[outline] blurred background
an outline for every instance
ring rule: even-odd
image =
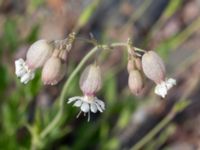
[[[145,150],[200,150],[200,144],[200,41],[200,0],[0,0],[0,119],[0,149],[5,150],[21,150],[32,149],[65,150],[126,150],[130,149],[157,125],[166,116],[177,101],[186,100],[192,102],[189,106],[181,112],[176,114],[174,118],[141,148]],[[94,46],[80,41],[76,42],[70,54],[67,69],[67,76],[57,86],[44,86],[41,82],[40,76],[42,70],[38,70],[35,79],[26,85],[21,84],[15,75],[14,65],[14,61],[19,58],[25,58],[26,52],[29,46],[38,39],[44,39],[53,40],[66,38],[75,26],[79,29],[78,37],[89,38],[91,32],[99,43],[126,42],[129,36],[134,40],[134,45],[143,49],[150,50],[154,50],[159,53],[166,63],[167,71],[167,76],[177,79],[177,85],[169,93],[165,101],[153,93],[155,84],[147,79],[143,93],[139,96],[132,95],[127,86],[128,78],[128,74],[126,69],[127,59],[127,53],[119,48],[111,52],[104,51],[99,57],[104,74],[104,82],[102,90],[98,93],[98,97],[106,102],[106,111],[103,113],[92,114],[90,123],[83,115],[76,119],[79,110],[67,104],[67,99],[72,96],[81,95],[78,82],[80,75],[76,76],[69,88],[66,97],[65,115],[63,115],[61,126],[55,127],[46,138],[38,142],[38,147],[32,148],[33,138],[27,128],[27,124],[33,127],[35,133],[40,133],[52,120],[56,114],[59,108],[57,99],[67,78],[86,53]]]

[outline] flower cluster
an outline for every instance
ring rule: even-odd
[[[130,47],[128,50],[130,59],[129,57],[127,68],[128,68],[129,76],[129,87],[132,93],[136,95],[140,92],[141,92],[143,85],[143,79],[141,75],[141,71],[143,71],[144,75],[148,78],[156,83],[156,86],[154,91],[155,93],[163,98],[165,98],[169,90],[175,85],[176,85],[176,80],[171,78],[167,79],[166,76],[166,71],[165,66],[162,60],[156,52],[152,51],[146,51],[138,49],[133,49],[133,51],[132,52]],[[141,55],[137,52],[142,52],[142,54]],[[139,56],[140,58],[137,57]],[[141,61],[140,59],[141,57]]]
[[[25,84],[34,78],[35,70],[42,67],[42,80],[44,84],[53,85],[57,84],[64,76],[66,72],[65,70],[67,58],[68,54],[72,47],[73,43],[75,39],[75,33],[71,33],[67,39],[63,40],[49,41],[45,40],[41,40],[37,41],[30,46],[26,55],[26,61],[21,58],[15,61],[15,72],[18,78],[19,77],[21,82]],[[148,78],[156,83],[156,86],[154,92],[161,97],[165,98],[169,90],[176,84],[176,80],[170,78],[166,78],[166,70],[163,62],[156,52],[152,51],[147,51],[132,47],[132,45],[129,40],[127,44],[128,56],[127,70],[129,75],[128,80],[128,85],[131,92],[135,95],[140,95],[143,89],[144,85],[144,75]],[[84,115],[88,114],[88,122],[90,119],[90,113],[104,112],[105,106],[104,102],[96,97],[96,93],[101,89],[102,83],[102,79],[100,66],[96,62],[86,67],[81,75],[79,83],[83,96],[77,96],[69,98],[68,103],[73,103],[73,106],[80,107],[80,111],[77,118],[83,111]]]
[[[73,42],[75,38],[75,33],[71,33],[67,39],[59,41],[57,41],[39,40],[32,44],[28,50],[26,56],[26,61],[21,58],[15,61],[15,72],[17,76],[18,77],[19,77],[21,82],[25,84],[26,84],[31,80],[34,78],[36,68],[37,69],[43,67],[42,72],[42,80],[44,84],[49,84],[53,85],[56,84],[64,77],[65,73],[65,67],[68,53],[70,50],[72,46]]]
[[[139,51],[142,52],[141,54],[136,51],[137,50],[131,51],[129,46],[128,55],[129,53],[128,58],[127,69],[129,74],[128,83],[129,88],[132,93],[136,95],[139,95],[143,89],[144,85],[144,78],[142,74],[143,73],[150,79],[154,81],[157,85],[155,89],[155,93],[163,97],[164,98],[167,94],[168,90],[174,85],[177,83],[174,79],[166,79],[165,76],[165,68],[164,64],[162,60],[155,52],[151,51],[148,52],[144,51]],[[80,107],[80,111],[77,117],[83,112],[85,114],[83,115],[88,114],[88,122],[90,119],[90,112],[95,113],[99,111],[99,112],[103,112],[105,110],[105,106],[104,102],[100,100],[96,97],[96,93],[100,90],[102,82],[101,75],[100,67],[96,64],[92,64],[92,65],[87,66],[81,75],[79,83],[80,84],[80,88],[83,92],[83,96],[77,96],[69,98],[68,103],[73,103],[73,106],[78,107]]]

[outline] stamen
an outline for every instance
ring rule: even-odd
[[[80,118],[79,117],[82,112],[81,110],[77,115],[76,118]]]
[[[87,120],[89,123],[90,119],[90,111],[88,111],[88,120]]]

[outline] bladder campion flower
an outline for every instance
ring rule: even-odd
[[[165,67],[163,62],[161,58],[158,55],[158,54],[153,51],[147,51],[142,57],[142,66],[144,74],[150,79],[154,81],[157,84],[154,91],[157,95],[159,95],[164,98],[167,94],[168,90],[172,88],[175,84],[176,86],[176,80],[171,78],[167,79],[166,79],[165,75],[166,75],[165,71]]]
[[[70,98],[69,99],[68,103],[76,102],[73,105],[73,106],[80,107],[81,111],[80,112],[77,116],[78,117],[81,113],[82,111],[84,114],[88,113],[88,122],[90,119],[90,111],[94,113],[95,113],[98,111],[102,112],[105,110],[105,106],[104,102],[100,100],[95,96],[98,91],[100,90],[102,82],[101,73],[100,67],[96,64],[92,64],[92,65],[87,66],[81,75],[79,84],[84,96],[77,96]]]
[[[20,81],[25,84],[27,83],[34,78],[34,73],[36,68],[42,67],[47,60],[52,54],[53,49],[47,40],[38,40],[30,46],[26,55],[26,61],[25,61],[21,58],[15,61],[15,72],[17,76],[17,77],[21,78]]]

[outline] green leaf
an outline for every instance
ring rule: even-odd
[[[28,43],[31,43],[36,41],[38,36],[39,30],[39,28],[40,30],[39,25],[35,25],[35,27],[34,25],[31,31],[27,37],[26,39]]]
[[[4,90],[6,89],[8,82],[8,75],[6,67],[2,65],[0,65],[0,73],[1,71],[0,76],[0,84],[1,82],[0,87],[0,95],[2,95],[5,91]]]
[[[14,51],[14,48],[15,50],[19,41],[19,35],[18,35],[15,21],[13,20],[8,19],[5,23],[4,26],[4,38],[3,40],[4,46],[8,47],[12,50],[10,51]]]
[[[184,1],[180,0],[177,0],[173,1],[175,0],[170,0],[170,2],[163,15],[165,16],[162,16],[166,19],[170,18],[177,10],[181,5],[181,3]]]
[[[119,140],[117,138],[113,138],[109,140],[108,141],[105,146],[105,149],[108,150],[117,150],[119,147]]]
[[[178,101],[174,106],[173,108],[174,112],[180,112],[184,110],[185,108],[191,104],[191,102],[187,100],[181,100],[183,101]]]
[[[123,129],[121,128],[123,128],[129,123],[132,113],[129,109],[123,109],[120,114],[120,116],[117,124],[119,128]]]
[[[86,24],[89,20],[93,14],[95,10],[99,4],[100,0],[95,0],[89,5],[88,5],[82,13],[81,16],[80,16],[77,24],[78,28],[81,28],[86,25]]]
[[[112,71],[111,71],[107,73],[106,78],[104,84],[103,90],[104,92],[103,91],[106,101],[111,104],[112,103],[114,103],[116,101],[118,93],[117,95],[117,88],[116,77],[114,76],[113,75]]]

